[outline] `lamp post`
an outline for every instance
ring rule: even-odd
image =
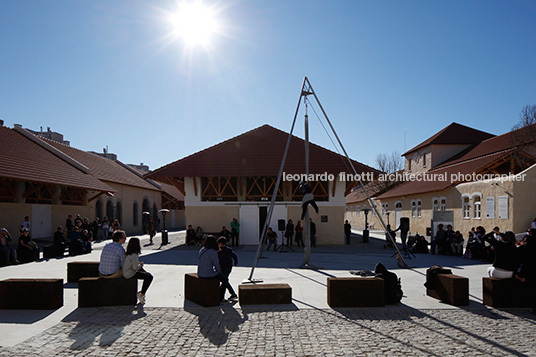
[[[369,242],[368,217],[368,213],[372,210],[368,208],[364,208],[362,211],[364,212],[365,216],[365,228],[363,231],[362,241],[363,243],[367,243]]]
[[[167,245],[168,243],[168,233],[166,229],[166,223],[165,218],[167,213],[171,211],[168,209],[160,209],[159,212],[160,213],[162,214],[163,220],[163,228],[161,233],[162,241],[162,245]]]
[[[387,231],[390,231],[390,225],[389,218],[390,212],[386,211],[387,219],[388,223],[387,221]]]

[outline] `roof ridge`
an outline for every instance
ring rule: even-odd
[[[46,138],[39,137],[33,134],[27,130],[21,127],[16,127],[12,130],[14,130],[27,138],[64,161],[80,170],[81,171],[86,174],[92,174],[89,168],[68,155],[52,146],[44,140]],[[65,144],[59,143],[63,145]]]

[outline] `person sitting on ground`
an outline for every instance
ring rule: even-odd
[[[188,228],[186,232],[186,244],[189,245],[195,245],[196,241],[196,233],[192,226],[193,225],[188,225]]]
[[[145,304],[146,298],[146,293],[153,279],[153,276],[143,268],[144,263],[139,261],[139,257],[141,253],[141,246],[138,238],[133,237],[129,239],[123,264],[122,272],[125,279],[129,279],[133,277],[139,280],[143,280],[143,284],[141,290],[137,295],[140,304]]]
[[[81,233],[80,238],[82,242],[82,250],[84,254],[90,253],[92,250],[91,242],[93,240],[91,235],[87,229],[84,229]]]
[[[116,230],[112,236],[112,243],[107,244],[103,249],[101,254],[99,268],[100,276],[106,278],[118,278],[123,276],[122,269],[125,257],[125,251],[122,245],[126,242],[126,235],[124,231],[120,230]]]
[[[199,226],[197,226],[195,234],[195,245],[201,245],[203,244],[203,240],[204,236],[203,229]]]
[[[462,256],[464,239],[462,233],[461,235],[460,231],[456,231],[450,240],[450,247],[453,254],[453,255],[458,256]]]
[[[417,233],[415,237],[416,241],[413,247],[412,252],[415,253],[429,253],[428,244],[429,244],[424,236],[418,234]]]
[[[69,238],[69,254],[72,255],[76,255],[83,254],[84,252],[83,246],[84,246],[82,239],[81,234],[80,224],[77,223],[73,228]]]
[[[12,237],[11,236],[6,228],[0,228],[0,251],[5,259],[5,264],[16,264],[20,262],[17,259],[17,253],[15,248],[10,245],[12,241]]]
[[[227,226],[223,226],[222,229],[219,234],[219,237],[225,237],[228,242],[231,236],[231,232],[225,227]]]
[[[214,278],[220,280],[220,302],[223,303],[227,301],[224,298],[226,290],[233,291],[227,277],[222,274],[217,252],[218,250],[218,244],[214,236],[207,236],[204,243],[203,248],[200,249],[198,255],[198,266],[197,273],[199,278],[210,279]]]
[[[466,247],[466,251],[464,257],[468,259],[479,259],[484,257],[484,242],[482,238],[485,234],[485,230],[482,226],[478,226],[476,230],[473,227],[468,234],[468,241]]]
[[[512,278],[519,265],[519,253],[516,244],[515,233],[508,231],[499,235],[500,241],[496,240],[493,231],[484,236],[482,239],[490,244],[495,253],[495,258],[493,264],[493,266],[488,268],[488,275],[493,278],[506,279]]]
[[[227,247],[227,243],[228,239],[225,237],[220,237],[217,241],[219,248],[218,255],[218,259],[220,264],[220,268],[223,275],[228,279],[230,274],[232,270],[232,265],[236,266],[238,263],[238,258],[234,252],[231,248]],[[231,295],[229,299],[233,300],[238,297],[232,288],[228,291]]]
[[[22,228],[21,231],[22,234],[19,238],[19,244],[17,250],[17,256],[19,261],[23,263],[37,260],[39,256],[39,248],[36,242],[34,242],[29,234],[29,230],[26,228]]]
[[[57,256],[63,256],[68,243],[66,239],[65,238],[63,228],[62,226],[58,226],[57,230],[54,234],[54,238],[53,245],[56,255]]]
[[[267,249],[266,249],[268,252],[272,244],[273,246],[274,244],[274,252],[277,248],[277,233],[273,231],[271,227],[269,227],[268,230],[267,234],[266,232],[267,244]]]

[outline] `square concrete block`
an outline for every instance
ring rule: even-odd
[[[426,292],[428,296],[438,299],[446,303],[456,306],[463,306],[469,304],[469,280],[467,278],[452,274],[437,274],[434,286],[434,289],[427,289]]]
[[[63,306],[63,279],[7,279],[0,282],[0,309],[43,309],[41,310],[57,309]]]
[[[381,307],[385,306],[384,280],[378,277],[350,277],[346,278],[327,278],[327,288],[328,292],[327,297],[329,307]]]
[[[220,284],[219,280],[215,279],[199,278],[196,273],[189,273],[185,275],[184,290],[185,298],[195,303],[204,307],[219,306],[220,302],[220,290],[219,288]]]
[[[56,258],[58,255],[54,246],[52,245],[46,245],[44,246],[43,247],[43,258],[47,259],[48,258]]]
[[[133,278],[129,279],[119,278],[100,278],[90,277],[88,278],[81,278],[78,283],[78,307],[118,306],[121,305],[136,305],[137,301],[137,279]]]
[[[98,268],[99,266],[99,262],[69,262],[67,265],[67,282],[78,282],[80,278],[89,277],[100,277]]]
[[[276,304],[288,304],[292,303],[292,288],[287,284],[241,284],[239,287],[239,301],[240,305],[253,305]]]

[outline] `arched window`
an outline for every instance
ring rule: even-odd
[[[465,219],[469,219],[470,217],[470,201],[469,197],[462,197],[462,211],[463,213],[462,218]]]
[[[110,200],[108,200],[106,206],[106,216],[107,216],[109,221],[111,222],[114,218],[115,217],[114,212],[113,202]]]
[[[414,217],[416,216],[416,201],[412,200],[411,203],[411,216]]]
[[[417,217],[421,217],[421,210],[422,206],[420,198],[417,202]]]
[[[136,202],[134,202],[133,207],[133,225],[136,226],[138,225],[138,214],[139,216],[138,207],[138,203]]]
[[[434,200],[433,198],[433,211],[438,211],[439,207],[439,201],[436,197]]]
[[[473,218],[478,219],[482,218],[481,217],[481,197],[479,196],[474,196],[473,199]]]
[[[95,217],[99,217],[97,218],[101,219],[103,218],[102,213],[102,202],[100,199],[96,201],[95,208]]]
[[[446,198],[441,198],[440,205],[440,209],[441,211],[445,211],[446,209],[446,205],[447,203]]]
[[[116,205],[116,208],[117,216],[114,218],[118,219],[118,220],[121,225],[122,221],[122,207],[121,202],[118,201]]]

